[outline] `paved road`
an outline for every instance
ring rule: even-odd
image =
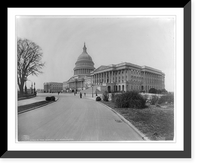
[[[132,128],[128,126],[125,122],[121,121],[119,117],[109,109],[100,103],[93,100],[88,99],[84,98],[80,99],[78,95],[77,96],[66,94],[60,94],[57,102],[51,104],[44,107],[40,108],[24,113],[18,115],[18,133],[19,141],[24,140],[32,140],[36,141],[41,140],[47,140],[80,141],[125,141],[142,140],[141,136],[138,135]]]

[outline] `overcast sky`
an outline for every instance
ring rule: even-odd
[[[39,45],[43,51],[43,57],[42,61],[46,63],[44,68],[42,69],[43,73],[38,75],[37,77],[33,76],[29,76],[28,79],[36,83],[36,89],[41,88],[42,90],[44,82],[63,82],[68,80],[73,74],[73,69],[78,56],[82,53],[84,42],[86,43],[87,51],[92,58],[96,69],[101,65],[117,64],[123,62],[128,62],[142,66],[145,65],[158,69],[165,73],[165,86],[167,91],[174,91],[174,76],[175,70],[174,66],[175,60],[174,49],[174,28],[175,22],[174,17],[106,17],[102,18],[92,17],[40,17],[16,17],[16,35],[17,37],[29,39]],[[26,82],[29,89],[30,83]]]

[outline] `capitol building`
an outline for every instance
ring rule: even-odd
[[[162,71],[146,66],[141,66],[127,62],[119,63],[120,64],[103,65],[95,69],[93,60],[91,56],[87,52],[87,48],[84,42],[83,51],[78,58],[75,64],[74,71],[74,75],[67,81],[63,82],[63,91],[69,90],[73,92],[89,89],[90,87],[94,87],[100,91],[116,92],[127,91],[133,91],[133,90],[141,92],[148,92],[152,88],[159,90],[165,89],[165,75]]]

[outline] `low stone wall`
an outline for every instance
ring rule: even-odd
[[[162,95],[163,97],[163,94],[159,94],[147,93],[138,93],[147,99],[152,99],[153,96],[157,96],[159,99]]]

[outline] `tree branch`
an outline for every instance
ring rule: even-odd
[[[18,84],[20,88],[23,87],[24,82],[26,78],[30,75],[35,75],[38,76],[36,75],[43,72],[41,70],[44,65],[41,61],[43,55],[42,50],[40,47],[33,42],[26,39],[22,40],[23,39],[18,38],[17,43],[17,70]]]

